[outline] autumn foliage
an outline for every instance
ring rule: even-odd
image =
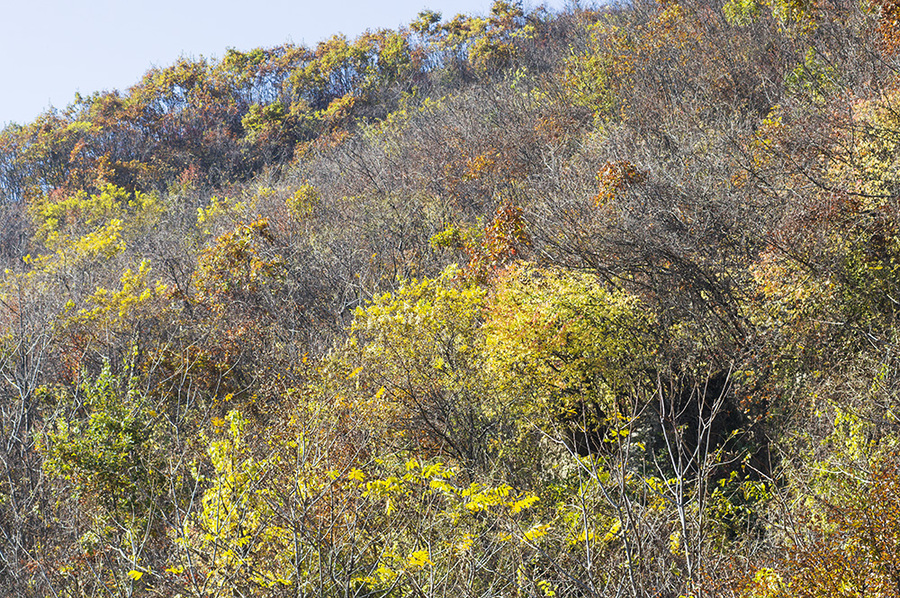
[[[154,68],[127,90],[97,93],[0,133],[0,594],[14,596],[382,596],[736,596],[898,596],[900,392],[900,97],[896,5],[784,0],[640,0],[622,5],[555,11],[499,0],[479,16],[422,12],[406,27],[224,54]]]

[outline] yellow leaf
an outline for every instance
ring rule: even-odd
[[[457,552],[466,552],[471,549],[474,543],[475,537],[473,534],[468,533],[463,535],[463,536],[457,544],[456,548]]]
[[[539,524],[536,525],[524,534],[524,539],[529,542],[532,542],[537,539],[546,535],[550,527],[550,524]]]
[[[615,539],[618,535],[621,530],[621,521],[616,520],[612,525],[605,535],[602,541],[604,542],[609,542]]]
[[[535,495],[530,495],[512,504],[511,508],[511,512],[515,514],[520,512],[531,507],[538,502],[539,502],[540,498]]]
[[[433,565],[433,562],[430,560],[427,548],[413,552],[408,558],[408,565],[411,567],[422,567],[426,565]]]
[[[556,596],[556,594],[549,582],[545,580],[541,580],[536,583],[540,588],[543,594],[548,597],[552,597]]]
[[[140,580],[143,575],[143,572],[135,570],[130,570],[127,574],[130,578],[136,581]]]

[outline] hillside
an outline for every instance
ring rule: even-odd
[[[514,0],[496,0],[487,17],[424,13],[404,28],[329,39],[312,48],[286,45],[154,68],[128,90],[95,94],[0,134],[0,594],[11,596],[528,596],[900,597],[900,10],[893,0],[857,3],[826,0],[641,0],[600,9],[526,10]]]

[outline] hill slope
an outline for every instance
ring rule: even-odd
[[[498,0],[487,17],[445,19],[427,11],[405,29],[333,38],[313,48],[288,45],[152,70],[128,91],[99,94],[0,134],[0,193],[4,226],[0,238],[0,588],[10,595],[294,596],[299,595],[755,596],[898,595],[898,308],[900,304],[900,100],[894,3],[683,0],[553,14]]]

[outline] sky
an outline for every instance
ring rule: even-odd
[[[149,68],[171,66],[180,56],[220,58],[229,47],[244,51],[291,42],[311,46],[337,32],[352,38],[368,29],[395,28],[410,23],[423,8],[441,12],[446,20],[458,13],[483,14],[489,12],[491,0],[396,0],[384,1],[344,0],[25,0],[0,0],[3,7],[0,33],[0,128],[11,122],[26,124],[49,107],[63,108],[72,102],[77,91],[86,96],[96,91],[123,90],[138,82]],[[526,1],[526,7],[543,3],[554,9],[562,8],[564,0]]]

